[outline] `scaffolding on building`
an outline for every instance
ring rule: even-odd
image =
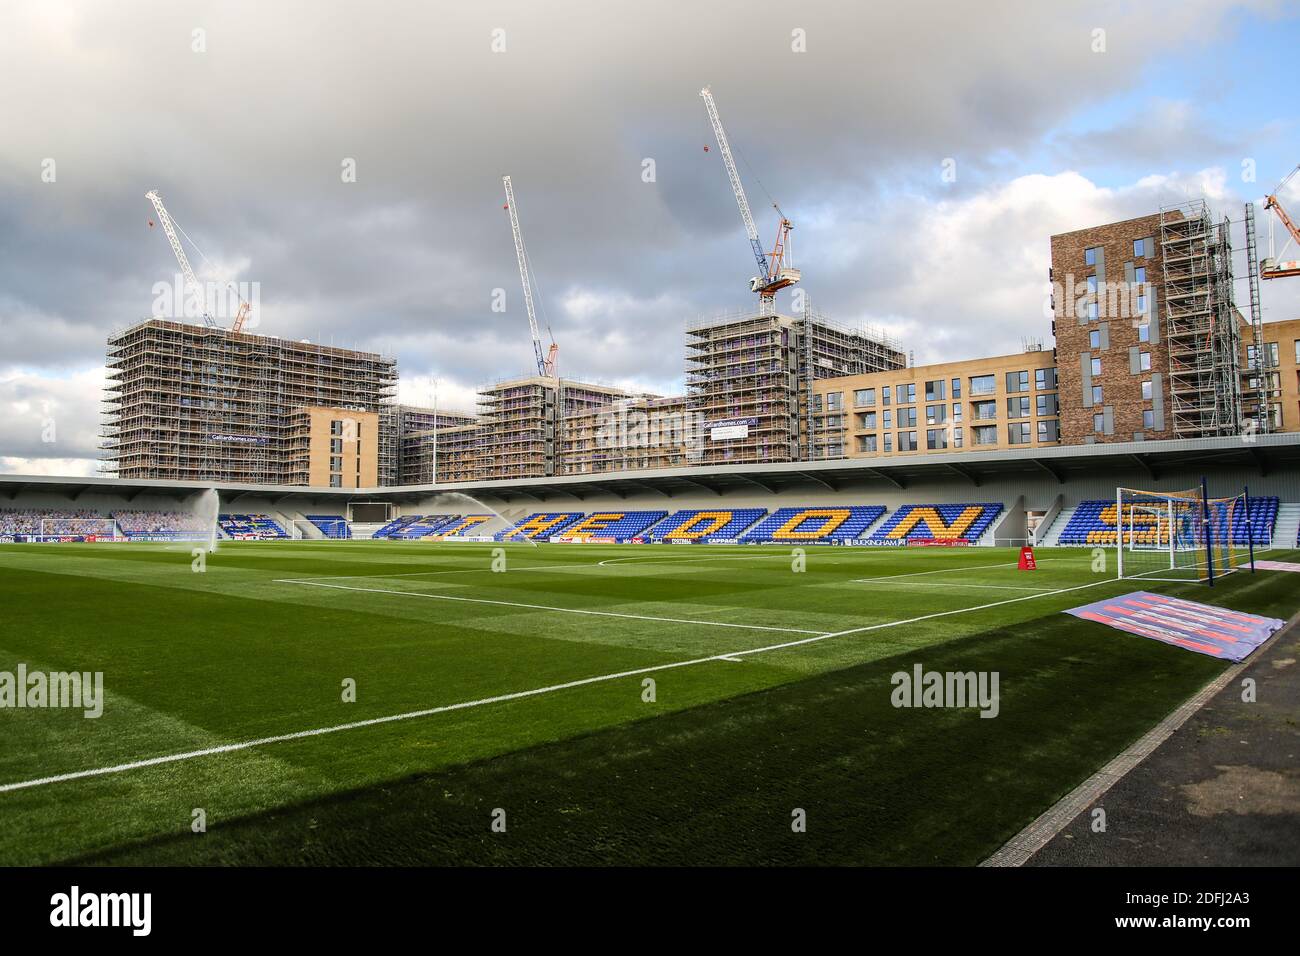
[[[820,443],[810,384],[817,379],[902,368],[906,359],[885,334],[870,328],[850,328],[831,321],[808,306],[799,318],[757,309],[699,319],[687,327],[687,409],[703,418],[705,434],[701,446],[690,458],[696,464],[792,461],[817,457]],[[729,437],[713,439],[715,425],[721,427]]]
[[[307,439],[301,410],[317,406],[378,412],[393,400],[397,379],[396,359],[377,354],[152,318],[109,337],[106,362],[107,371],[101,437],[101,471],[124,479],[221,481],[247,483],[305,483]]]
[[[1175,438],[1195,438],[1239,434],[1242,426],[1239,319],[1233,301],[1232,253],[1228,220],[1215,224],[1203,199],[1161,209],[1160,220],[1164,281],[1165,330],[1169,363],[1172,426]]]
[[[1246,373],[1249,377],[1243,392],[1243,418],[1252,423],[1257,432],[1268,433],[1273,429],[1273,407],[1281,399],[1280,380],[1275,394],[1273,380],[1275,376],[1269,356],[1265,354],[1262,310],[1259,281],[1260,266],[1258,256],[1254,203],[1246,202],[1244,210],[1249,299],[1249,318],[1252,328],[1253,348],[1248,358]]]

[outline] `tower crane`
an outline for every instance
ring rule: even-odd
[[[152,190],[145,194],[153,205],[160,223],[181,269],[187,285],[205,306],[202,317],[205,326],[214,328],[218,326],[216,321],[206,309],[206,295],[193,270],[177,234],[178,227],[164,205],[160,196],[156,190]],[[241,332],[251,309],[250,304],[241,297],[238,311],[232,326],[232,331]]]
[[[525,302],[537,367],[538,374],[547,377],[554,377],[556,373],[558,347],[553,338],[545,355],[543,353],[540,334],[536,316],[532,284],[530,278],[531,270],[521,232],[511,180],[509,175],[503,177],[506,200],[506,209],[508,210]]]
[[[1280,202],[1278,195],[1292,178],[1300,172],[1300,165],[1297,165],[1265,199],[1264,206],[1265,210],[1272,209],[1289,234],[1282,251],[1285,253],[1293,241],[1300,245],[1300,230]],[[1278,262],[1273,250],[1273,225],[1270,220],[1270,255],[1260,263],[1260,279],[1270,279],[1293,276],[1300,276],[1300,260]]]
[[[766,313],[774,311],[776,292],[800,281],[801,271],[793,268],[790,235],[793,225],[774,201],[773,206],[779,217],[777,233],[770,255],[764,251],[715,101],[709,88],[705,87],[700,93],[705,103],[709,118],[745,228],[759,272],[749,280],[750,290],[759,294],[761,310]]]

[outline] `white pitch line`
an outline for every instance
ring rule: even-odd
[[[943,583],[907,581],[908,582],[897,582],[897,586],[908,587],[938,587],[945,588],[954,587],[984,589],[996,589],[1030,591],[1050,591],[1050,588],[1023,586],[992,585],[986,584],[944,582]],[[874,584],[882,583],[889,586],[892,582],[887,578],[861,579],[853,583]]]
[[[584,615],[598,616],[671,623],[675,623],[791,633],[818,634],[823,632],[804,629],[701,620],[682,619],[604,611],[528,604],[517,602],[376,588],[367,588],[323,583],[314,581],[295,581],[284,579],[275,583],[295,583],[311,586],[363,592],[388,594],[425,599],[492,605]]]
[[[308,583],[318,581],[378,578],[393,578],[411,576],[423,576],[491,572],[491,567],[475,567],[475,568],[410,572],[319,576],[302,579],[273,579],[273,583]],[[510,567],[508,573],[530,571],[581,568],[590,568],[596,566],[591,562],[554,565],[543,565],[524,567]]]
[[[597,683],[716,661],[734,661],[746,656],[794,647],[857,633],[861,633],[1010,604],[1102,585],[1120,583],[1114,578],[1078,586],[1015,598],[969,608],[956,609],[902,620],[823,634],[795,641],[607,674],[497,696],[327,727],[279,735],[93,769],[0,785],[1,793],[74,780],[100,776],[242,750],[287,741],[306,738],[531,697]]]

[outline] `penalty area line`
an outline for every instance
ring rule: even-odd
[[[718,661],[735,662],[744,657],[796,647],[854,634],[864,633],[1072,592],[1102,585],[1122,583],[1116,579],[1108,579],[1050,592],[1032,594],[967,608],[961,608],[829,633],[815,633],[807,638],[767,646],[604,674],[522,691],[320,728],[288,733],[86,770],[72,772],[0,785],[0,794],[59,783],[108,775],[217,755],[237,752],[253,748],[419,718],[533,697],[584,686]]]

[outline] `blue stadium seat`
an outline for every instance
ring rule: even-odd
[[[679,541],[704,543],[737,539],[768,512],[763,508],[733,509],[691,509],[679,511],[669,516],[654,526],[649,535],[652,540],[671,542]]]
[[[988,529],[1004,508],[1001,502],[932,504],[911,504],[902,506],[891,515],[870,538],[875,541],[890,541],[927,540],[976,542]]]
[[[496,533],[493,538],[498,541],[519,541],[531,539],[543,539],[563,534],[564,530],[585,516],[583,512],[554,513],[541,512],[532,514],[518,522],[510,528]]]
[[[307,520],[317,527],[327,538],[336,539],[348,539],[352,538],[351,529],[345,518],[339,515],[306,515]]]
[[[767,516],[742,536],[742,541],[804,543],[852,540],[865,537],[865,532],[886,512],[884,506],[861,506],[833,507],[794,507],[782,508]]]

